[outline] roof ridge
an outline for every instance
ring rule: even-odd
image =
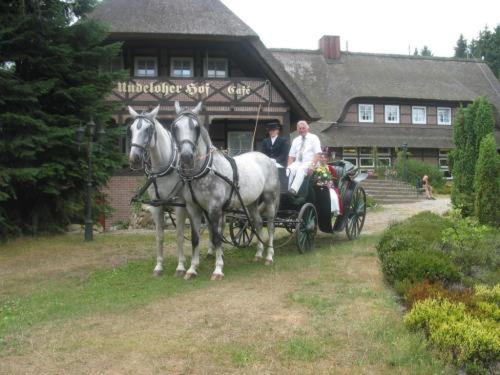
[[[471,63],[481,63],[486,64],[486,62],[482,60],[474,58],[467,59],[467,58],[450,57],[434,56],[420,56],[399,54],[379,53],[361,52],[341,51],[341,55],[350,55],[367,56],[380,57],[395,58],[415,60],[445,61],[449,62],[450,61],[462,62]],[[320,49],[305,49],[283,48],[268,48],[272,52],[281,52],[298,53],[321,54]]]
[[[419,60],[445,61],[469,62],[478,63],[487,63],[484,61],[476,58],[470,59],[454,57],[432,56],[420,56],[400,54],[378,53],[361,52],[341,51],[343,55],[344,54],[349,55],[372,56],[384,57],[393,58],[410,59]]]

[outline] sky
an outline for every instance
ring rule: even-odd
[[[471,1],[455,0],[419,0],[415,1],[399,0],[342,0],[221,0],[228,7],[258,34],[268,48],[317,49],[319,40],[322,35],[339,35],[341,40],[341,49],[357,52],[406,54],[427,45],[435,56],[449,57],[454,55],[454,48],[461,32],[468,41],[478,36],[480,30],[487,26],[492,30],[500,21],[500,0],[475,0]]]

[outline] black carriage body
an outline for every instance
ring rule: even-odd
[[[331,205],[329,188],[325,186],[319,186],[315,184],[311,176],[306,176],[302,185],[297,195],[291,195],[288,191],[288,180],[285,168],[280,168],[279,172],[281,188],[280,208],[277,216],[276,225],[282,227],[290,227],[289,220],[296,219],[301,208],[304,204],[309,203],[313,204],[316,210],[317,214],[318,227],[321,232],[328,233],[339,232],[344,230],[350,225],[349,221],[356,221],[356,234],[348,229],[347,234],[350,239],[357,237],[362,228],[366,211],[366,198],[364,190],[358,183],[366,177],[356,178],[356,169],[348,163],[343,161],[338,161],[333,164],[339,178],[339,189],[341,194],[340,198],[344,208],[342,215],[334,216],[331,211]]]

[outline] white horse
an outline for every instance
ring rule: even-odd
[[[154,200],[160,199],[165,200],[181,194],[182,182],[175,168],[177,162],[175,145],[171,135],[156,119],[159,109],[159,105],[149,113],[138,114],[132,107],[128,107],[129,112],[134,120],[130,127],[131,133],[131,147],[129,157],[129,164],[132,169],[138,169],[149,168],[148,175],[157,175],[156,184],[151,184],[148,189],[149,196]],[[185,207],[175,207],[176,225],[176,236],[178,255],[178,264],[174,276],[184,276],[186,272],[185,265],[186,259],[183,247],[186,212]],[[157,262],[153,272],[157,276],[162,275],[164,257],[163,253],[164,233],[164,209],[161,205],[152,209],[152,214],[156,228]],[[146,165],[148,161],[148,154],[150,158],[150,165]],[[182,199],[177,203],[184,203]]]
[[[213,146],[206,129],[200,124],[197,116],[201,108],[201,102],[193,111],[182,111],[177,101],[175,107],[178,116],[172,125],[172,132],[180,154],[179,171],[186,184],[183,190],[183,194],[194,232],[199,230],[201,217],[204,213],[207,218],[210,230],[212,247],[216,252],[216,259],[215,268],[211,280],[221,280],[223,276],[223,252],[221,247],[224,225],[224,211],[232,209],[242,209],[238,195],[231,183],[235,183],[244,204],[248,211],[252,223],[260,239],[262,239],[262,219],[259,212],[259,204],[261,199],[265,210],[269,237],[265,265],[272,265],[274,252],[273,246],[274,226],[274,220],[279,204],[279,183],[278,172],[274,162],[265,155],[259,152],[250,152],[234,157],[236,170],[234,170],[229,159]],[[190,267],[185,275],[186,280],[196,275],[199,262],[199,253],[198,244],[193,240],[193,254]],[[263,243],[259,241],[255,260],[262,260],[264,247]]]

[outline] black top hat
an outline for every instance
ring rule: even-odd
[[[280,130],[282,129],[282,125],[277,121],[273,121],[266,124],[266,126],[268,131],[270,130],[274,130],[276,129]]]

